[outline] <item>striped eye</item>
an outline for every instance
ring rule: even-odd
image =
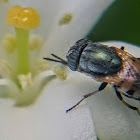
[[[71,53],[67,56],[67,60],[69,68],[73,71],[76,71],[79,63],[79,57],[80,57],[78,53],[74,52],[72,53]]]
[[[91,41],[88,40],[90,39],[82,39],[78,41],[69,49],[68,54],[67,56],[66,56],[69,68],[73,71],[76,71],[78,69],[79,63],[80,58],[82,53],[84,49]]]

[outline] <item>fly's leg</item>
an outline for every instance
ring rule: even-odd
[[[140,110],[138,108],[131,105],[124,101],[123,97],[121,95],[119,91],[118,93],[116,86],[114,86],[115,92],[117,96],[122,102],[124,104],[131,109],[136,110],[138,113],[140,117]]]
[[[105,86],[106,87],[108,83],[103,82],[98,89],[98,90],[95,91],[91,93],[84,95],[84,99],[95,94],[96,93],[103,90],[104,88],[105,90]]]
[[[80,101],[70,108],[66,110],[66,113],[78,106],[83,100],[99,92],[100,91],[101,91],[106,87],[108,83],[103,82],[98,89],[98,90],[95,91],[85,95],[84,96]]]
[[[96,136],[96,140],[99,140],[98,136],[97,138]]]
[[[119,48],[124,51],[126,49],[124,48],[126,47],[122,46]]]

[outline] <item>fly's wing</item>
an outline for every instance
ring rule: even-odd
[[[121,79],[122,79],[122,83],[119,88],[122,93],[128,97],[138,100],[140,100],[140,59],[137,58],[127,52],[117,48],[114,48],[119,56],[121,57],[123,63],[121,71],[118,74]]]
[[[132,98],[136,100],[139,100],[140,102],[140,75],[137,73],[131,70],[131,71],[129,70],[127,74],[126,76],[125,74],[125,80],[120,84],[122,85],[118,86],[118,89],[121,93],[130,98]]]
[[[137,100],[140,100],[140,61],[137,59],[134,60],[136,61],[129,59],[126,62],[125,60],[126,65],[124,65],[123,74],[124,78],[126,81],[125,80],[125,85],[129,85],[129,83],[131,83],[130,86],[131,85],[124,94],[129,97]]]

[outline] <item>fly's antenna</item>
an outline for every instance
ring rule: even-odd
[[[57,62],[67,66],[68,65],[67,61],[66,61],[59,57],[54,54],[50,54],[55,58],[57,59],[46,58],[48,57],[44,58],[46,57],[42,58],[49,61]]]

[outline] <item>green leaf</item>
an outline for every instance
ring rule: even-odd
[[[88,36],[89,38],[95,42],[100,41],[115,40],[124,41],[136,44],[136,45],[140,45],[140,0],[117,0],[106,10],[98,22]]]

